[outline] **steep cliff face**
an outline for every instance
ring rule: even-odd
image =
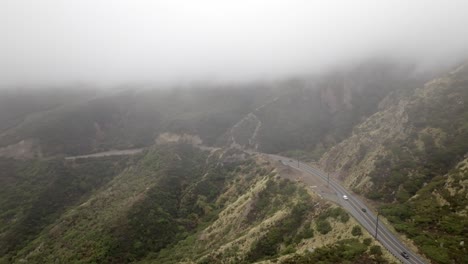
[[[463,65],[443,77],[430,81],[420,88],[410,91],[395,93],[388,96],[379,105],[380,110],[355,127],[351,136],[335,146],[323,155],[319,164],[326,170],[333,173],[350,188],[372,199],[383,202],[382,213],[387,216],[397,229],[413,239],[423,252],[436,263],[459,263],[462,258],[468,225],[466,198],[466,159],[468,150],[468,65]]]

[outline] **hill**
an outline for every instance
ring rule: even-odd
[[[112,92],[102,92],[92,98],[81,95],[82,100],[70,90],[70,98],[63,96],[58,104],[52,99],[43,107],[32,107],[43,104],[41,97],[26,97],[21,93],[8,96],[14,101],[26,101],[31,103],[18,105],[19,109],[5,109],[6,112],[16,113],[22,117],[11,120],[0,133],[0,156],[27,158],[86,154],[114,149],[123,149],[150,146],[161,133],[185,133],[199,136],[205,145],[228,146],[233,144],[270,153],[279,153],[311,159],[318,159],[323,152],[348,136],[355,125],[377,111],[377,104],[388,94],[402,87],[409,89],[422,85],[429,76],[414,71],[413,67],[383,60],[373,60],[320,75],[281,81],[252,83],[232,85],[199,84],[194,87],[175,87],[171,89],[139,89],[133,88]],[[74,102],[67,104],[65,99]]]
[[[2,156],[22,157],[21,153],[29,153],[29,157],[72,155],[86,154],[113,149],[125,149],[152,145],[159,134],[167,132],[196,134],[207,144],[214,144],[218,138],[231,126],[257,104],[269,96],[269,89],[259,87],[257,91],[240,87],[233,89],[209,88],[192,89],[184,88],[168,90],[129,90],[114,92],[105,92],[97,97],[71,104],[66,104],[45,109],[36,109],[35,113],[28,115],[17,124],[0,133],[0,153],[6,153]],[[21,94],[15,96],[20,100],[24,100]]]
[[[466,185],[468,140],[468,113],[466,107],[468,96],[468,67],[464,66],[433,80],[431,74],[417,73],[412,67],[384,61],[371,61],[321,75],[283,81],[230,85],[199,84],[197,88],[149,89],[126,89],[117,91],[75,90],[30,95],[8,91],[0,120],[0,263],[137,263],[303,263],[316,262],[383,263],[396,261],[343,211],[332,203],[322,200],[307,187],[289,180],[271,163],[251,151],[278,153],[317,164],[340,180],[350,189],[366,198],[393,226],[395,230],[413,241],[422,253],[436,263],[463,263],[468,230]],[[133,155],[102,157],[90,153],[139,148]],[[75,155],[84,155],[90,158],[63,159]]]
[[[373,60],[347,68],[341,69],[307,79],[295,79],[281,84],[285,92],[272,100],[258,107],[243,118],[229,132],[230,143],[234,142],[244,147],[255,149],[262,152],[273,153],[278,153],[307,160],[318,160],[325,151],[350,135],[352,128],[364,119],[377,111],[378,103],[390,93],[397,90],[406,89],[410,90],[422,85],[428,76],[421,73],[416,73],[413,67],[394,63],[383,60]]]
[[[29,163],[25,161],[10,162],[9,174],[2,174],[1,180],[8,185],[2,184],[2,208],[0,238],[2,253],[1,263],[46,263],[55,262],[78,263],[176,263],[183,262],[214,263],[225,262],[250,263],[267,260],[275,260],[286,263],[302,257],[320,259],[325,261],[346,260],[351,263],[379,261],[385,263],[392,259],[375,244],[367,233],[350,234],[356,223],[346,212],[308,192],[299,184],[282,178],[267,161],[235,149],[201,150],[188,144],[178,143],[155,146],[131,158],[117,157],[62,161],[55,160]],[[343,248],[341,252],[335,252],[335,248]]]
[[[468,151],[468,110],[465,105],[468,100],[468,67],[463,65],[450,73],[426,83],[423,87],[411,91],[394,93],[381,102],[379,111],[354,128],[352,135],[323,155],[320,164],[327,170],[335,173],[351,189],[381,203],[381,211],[394,224],[396,229],[414,240],[423,252],[436,263],[462,263],[466,262],[463,243],[467,239],[468,225],[467,209],[466,174],[465,164]]]

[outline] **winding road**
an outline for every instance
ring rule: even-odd
[[[375,235],[376,233],[377,216],[358,198],[338,183],[332,179],[329,179],[329,186],[335,193],[338,197],[339,204],[350,213],[370,234]],[[383,223],[379,222],[377,232],[377,240],[392,254],[403,263],[420,264],[427,263],[403,244]],[[267,154],[270,158],[280,161],[284,164],[301,171],[312,176],[317,177],[326,182],[327,182],[327,173],[303,163],[285,157]],[[402,252],[406,252],[409,257],[407,260],[402,256]],[[346,200],[342,197],[345,195],[349,198]]]

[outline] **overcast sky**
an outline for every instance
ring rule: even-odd
[[[390,55],[403,59],[417,59],[429,64],[434,64],[466,58],[468,49],[468,0],[394,0],[390,1],[368,0],[304,0],[266,1],[252,0],[167,0],[0,0],[0,85],[73,82],[107,83],[194,80],[206,80],[213,78],[219,80],[247,80],[259,78],[280,78],[285,76],[310,73],[336,63],[355,61],[371,56]]]

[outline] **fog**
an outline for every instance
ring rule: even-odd
[[[313,73],[341,64],[350,63],[377,56],[384,56],[403,61],[417,61],[423,67],[429,67],[457,62],[468,58],[468,0],[403,0],[381,1],[370,0],[336,1],[290,0],[280,1],[239,0],[233,1],[211,0],[170,0],[166,1],[120,0],[0,0],[0,86],[82,82],[110,85],[133,82],[174,82],[200,80],[247,80],[278,78]]]

